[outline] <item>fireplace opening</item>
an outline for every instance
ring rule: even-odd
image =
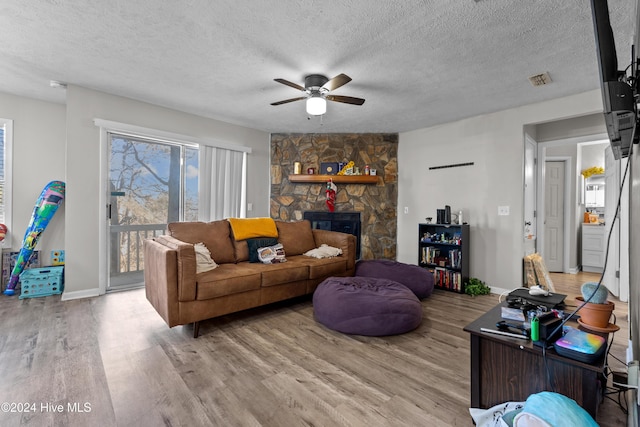
[[[360,259],[361,249],[361,221],[359,212],[336,212],[314,211],[307,211],[303,213],[303,219],[310,220],[312,228],[325,230],[342,232],[356,236],[356,259]]]

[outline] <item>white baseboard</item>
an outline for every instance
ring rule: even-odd
[[[63,291],[61,299],[63,301],[86,298],[95,297],[100,296],[99,288],[90,289],[78,291],[70,291],[72,292]]]
[[[569,274],[576,274],[580,272],[581,270],[580,266],[576,266],[574,267],[569,269]]]

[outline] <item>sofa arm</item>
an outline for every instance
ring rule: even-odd
[[[145,264],[144,275],[146,296],[152,305],[170,327],[181,324],[179,313],[179,301],[186,301],[195,299],[195,252],[192,245],[181,243],[176,239],[169,236],[159,236],[144,241],[144,260]],[[191,250],[187,247],[191,245]]]
[[[180,240],[172,236],[166,235],[161,235],[152,239],[160,244],[176,252],[177,270],[178,301],[193,301],[196,297],[196,261],[194,245]]]
[[[356,236],[346,233],[317,229],[312,229],[313,234],[316,247],[326,244],[329,246],[342,249],[342,256],[347,257],[347,269],[351,270],[355,268],[356,246]]]

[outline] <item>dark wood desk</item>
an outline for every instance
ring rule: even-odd
[[[501,307],[507,304],[502,303],[465,327],[465,331],[470,333],[471,345],[471,407],[480,408],[489,408],[495,405],[509,401],[525,401],[529,395],[543,391],[554,391],[573,399],[595,419],[603,390],[601,380],[604,380],[604,356],[594,364],[587,364],[558,355],[553,348],[546,350],[547,367],[552,384],[548,382],[542,348],[533,344],[530,340],[518,339],[480,331],[482,327],[495,329],[495,323],[501,320]],[[568,322],[568,325],[577,327],[577,322]]]

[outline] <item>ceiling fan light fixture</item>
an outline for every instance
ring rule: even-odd
[[[316,116],[318,115],[322,115],[326,113],[326,99],[319,94],[317,95],[313,95],[307,99],[306,104],[306,110],[308,114]]]

